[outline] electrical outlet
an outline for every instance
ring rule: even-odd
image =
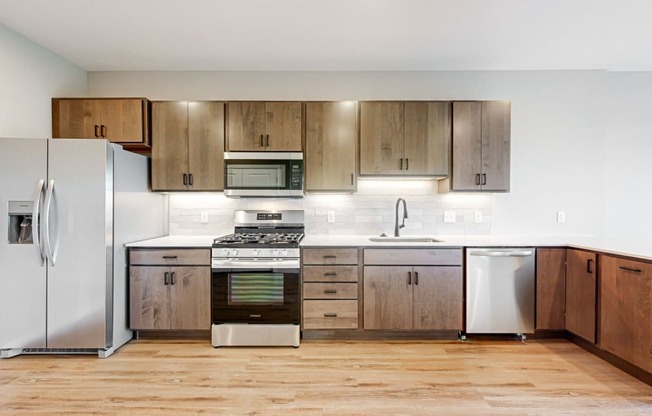
[[[447,223],[454,223],[456,220],[456,212],[454,211],[444,211],[444,222]]]
[[[204,224],[208,223],[208,212],[206,211],[201,211],[200,216],[200,222]]]
[[[474,215],[474,219],[475,223],[482,223],[483,219],[483,216],[481,211],[475,211]]]
[[[557,222],[560,223],[564,223],[565,221],[565,212],[563,211],[558,211],[557,214]]]
[[[327,214],[327,219],[328,223],[335,223],[335,211],[328,211]]]

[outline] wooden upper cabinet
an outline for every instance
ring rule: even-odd
[[[536,329],[555,330],[561,330],[565,329],[565,310],[566,288],[566,249],[560,248],[538,248],[536,251],[536,282],[537,286],[536,293]]]
[[[122,144],[128,150],[147,150],[150,144],[148,122],[150,102],[145,99],[139,98],[103,98],[93,99],[71,98],[56,98],[52,100],[53,122],[53,138],[105,138],[111,142]]]
[[[451,129],[450,102],[394,102],[361,102],[360,107],[360,175],[404,175],[427,176],[447,176],[449,168],[449,148]]]
[[[465,191],[493,191],[502,192],[509,191],[510,179],[511,104],[507,101],[468,101],[470,102],[453,102],[452,153],[452,169],[451,178],[440,183],[440,190]]]
[[[227,107],[227,129],[226,138],[228,151],[302,151],[302,102],[228,102]]]
[[[355,102],[308,102],[306,106],[306,120],[305,124],[306,132],[305,151],[306,176],[305,191],[354,191],[356,187],[357,135],[357,110]]]
[[[566,311],[565,320],[566,329],[590,342],[595,343],[596,311],[596,254],[594,253],[580,250],[568,249],[566,255],[567,255],[566,266],[566,296],[565,307]]]
[[[652,264],[600,255],[600,327],[598,344],[602,348],[640,367],[648,372],[652,372]]]
[[[202,102],[170,101],[152,103],[152,132],[154,143],[152,154],[152,189],[156,191],[190,190],[195,191],[218,191],[223,189],[224,179],[224,103],[209,101]]]

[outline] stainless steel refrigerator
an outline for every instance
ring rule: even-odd
[[[24,353],[96,353],[101,357],[107,357],[133,337],[127,326],[127,268],[124,244],[131,241],[164,235],[165,196],[148,192],[147,157],[124,151],[121,147],[99,139],[0,139],[0,356],[5,358]]]

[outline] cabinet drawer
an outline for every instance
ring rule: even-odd
[[[304,283],[303,288],[303,299],[357,299],[358,295],[358,287],[357,283]]]
[[[211,264],[210,249],[130,249],[130,265],[210,265]]]
[[[462,265],[462,249],[364,249],[364,265],[371,265],[450,265],[448,266]]]
[[[303,302],[303,329],[358,329],[358,300],[307,300]]]
[[[303,282],[358,282],[358,266],[339,266],[304,266],[302,270]]]
[[[304,264],[346,264],[353,265],[358,263],[358,251],[354,248],[335,248],[331,249],[304,249],[302,252],[302,256]]]

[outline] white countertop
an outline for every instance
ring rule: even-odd
[[[369,238],[378,236],[358,235],[306,235],[301,243],[301,247],[371,247],[375,248],[384,247],[424,248],[447,247],[479,247],[483,246],[498,247],[523,247],[527,246],[540,247],[571,247],[618,255],[633,257],[652,261],[652,241],[636,241],[612,239],[595,236],[516,236],[512,235],[492,236],[470,236],[458,235],[452,236],[438,235],[432,237],[443,241],[428,243],[409,243],[405,242],[397,243],[371,242]],[[168,236],[128,243],[125,247],[152,248],[210,248],[214,238],[219,236],[197,236],[178,235]]]

